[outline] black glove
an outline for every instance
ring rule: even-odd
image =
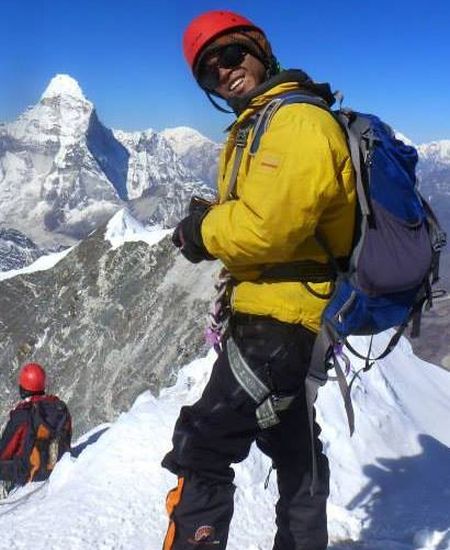
[[[200,197],[194,196],[191,200],[189,207],[189,215],[182,220],[176,227],[172,236],[172,242],[190,262],[195,263],[205,260],[214,260],[215,258],[209,254],[204,245],[201,234],[201,223],[211,207],[211,203]]]

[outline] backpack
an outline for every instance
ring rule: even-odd
[[[21,483],[44,480],[48,478],[57,462],[65,452],[70,450],[71,438],[71,418],[67,407],[63,401],[56,399],[44,399],[33,402],[30,409],[30,427],[24,447],[25,451],[21,461]]]
[[[409,321],[414,320],[412,337],[418,337],[420,330],[420,313],[424,304],[432,305],[431,285],[439,279],[439,256],[446,243],[446,236],[430,206],[418,191],[415,172],[418,156],[416,149],[398,140],[390,127],[374,115],[358,113],[348,109],[332,111],[324,99],[311,93],[288,92],[271,101],[264,109],[255,124],[250,153],[255,155],[261,139],[275,113],[281,106],[294,103],[308,103],[326,110],[338,121],[346,136],[356,177],[357,212],[351,253],[344,263],[341,258],[334,258],[323,236],[317,231],[315,237],[328,256],[335,278],[335,288],[323,313],[321,337],[329,345],[347,345],[358,357],[368,360],[365,356],[352,349],[347,341],[349,335],[374,335],[393,327],[399,327],[385,351],[377,359],[384,357],[394,348]],[[282,278],[284,273],[292,273],[288,266],[265,271],[262,276]],[[329,277],[330,271],[327,266],[324,271],[325,277]],[[236,157],[240,148],[238,132]]]

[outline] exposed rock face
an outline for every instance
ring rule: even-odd
[[[18,269],[31,263],[44,253],[33,241],[15,229],[0,229],[0,271],[6,271]]]
[[[198,356],[204,347],[203,336],[206,312],[213,287],[213,274],[218,267],[214,261],[192,266],[174,248],[168,236],[153,247],[141,242],[127,243],[114,250],[103,237],[104,229],[99,229],[76,247],[52,269],[16,277],[0,282],[0,415],[2,419],[17,398],[16,376],[20,365],[29,359],[41,362],[48,370],[51,387],[68,403],[73,414],[76,434],[97,424],[111,419],[130,406],[139,393],[149,388],[156,393],[174,380],[174,369]]]
[[[165,227],[174,226],[186,213],[190,198],[195,194],[212,199],[214,195],[211,189],[194,175],[186,166],[162,134],[149,130],[143,132],[127,133],[119,131],[114,132],[116,137],[129,153],[128,167],[127,191],[129,200],[128,207],[139,220],[144,223],[159,224]]]
[[[139,198],[159,186],[177,182],[178,184],[195,181],[195,177],[183,164],[174,150],[163,136],[152,130],[128,133],[120,131],[113,132],[115,137],[129,153],[128,166],[127,193],[129,199]]]

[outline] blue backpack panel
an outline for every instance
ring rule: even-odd
[[[359,211],[354,246],[350,259],[348,271],[339,274],[335,292],[323,315],[323,323],[328,324],[339,340],[353,334],[376,334],[389,328],[404,325],[428,289],[428,280],[432,264],[433,246],[423,200],[419,195],[416,186],[415,170],[418,159],[417,150],[396,139],[392,130],[375,116],[342,111],[337,113],[337,118],[346,130],[352,153],[358,146],[358,155],[351,154],[356,174]]]

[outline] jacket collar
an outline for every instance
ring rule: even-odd
[[[334,104],[335,98],[328,83],[315,83],[303,70],[289,69],[281,72],[263,83],[252,90],[249,94],[228,100],[228,103],[236,113],[238,117],[237,122],[239,123],[261,109],[265,105],[270,101],[276,97],[287,92],[300,89],[323,98],[330,107]]]

